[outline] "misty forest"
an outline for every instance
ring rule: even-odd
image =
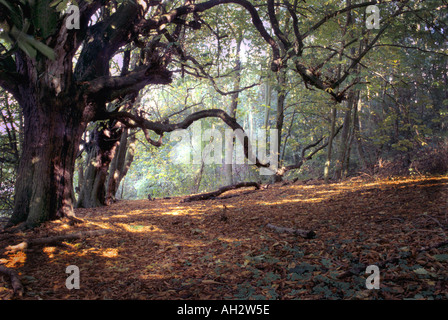
[[[444,0],[75,0],[0,0],[0,300],[132,299],[147,300],[448,300],[448,1]]]

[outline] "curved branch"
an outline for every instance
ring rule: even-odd
[[[288,1],[284,0],[283,1],[284,5],[286,6],[292,18],[293,22],[293,29],[296,40],[295,41],[295,45],[298,45],[295,49],[297,54],[301,56],[303,48],[303,43],[302,36],[298,27],[298,18],[294,9],[295,8],[297,4],[297,0],[295,2],[293,8],[291,5]]]
[[[290,48],[290,44],[287,38],[284,33],[280,30],[279,23],[275,13],[274,4],[274,0],[268,0],[267,3],[268,13],[269,19],[275,34],[280,40],[286,50]]]
[[[181,122],[173,124],[166,122],[156,122],[148,120],[142,117],[125,111],[117,112],[113,112],[106,115],[104,119],[116,119],[123,123],[130,128],[140,128],[153,131],[160,136],[158,143],[151,139],[149,142],[153,145],[157,146],[161,146],[161,138],[164,133],[182,129],[186,129],[196,121],[206,118],[212,117],[221,119],[224,123],[234,130],[241,130],[244,134],[245,132],[242,127],[236,120],[221,109],[207,109],[209,110],[204,110],[193,113],[188,116]],[[249,149],[251,151],[249,139],[238,137],[244,141],[242,141],[245,157],[249,159],[255,159],[255,165],[258,167],[270,167],[270,163],[261,163],[258,158],[249,154]]]
[[[324,139],[324,137],[323,137],[311,144],[304,147],[301,154],[301,158],[300,161],[295,164],[283,167],[278,169],[276,173],[277,176],[282,176],[287,172],[292,170],[299,169],[306,161],[311,160],[314,155],[318,152],[323,149],[327,146],[329,142],[328,141],[323,144],[314,150],[309,154],[306,157],[305,154],[306,150],[315,147],[321,143]],[[342,125],[338,127],[333,136],[333,138],[336,137],[342,128],[344,126]]]
[[[196,73],[191,72],[184,69],[184,72],[188,74],[192,75],[196,77],[205,78],[210,81],[211,84],[215,90],[217,92],[222,95],[230,95],[241,92],[256,86],[260,85],[260,81],[244,87],[237,90],[225,91],[221,90],[218,86],[215,80],[215,78],[206,72],[203,67],[194,57],[190,56],[186,56],[184,57],[186,61],[191,61],[199,70],[202,74],[202,75],[195,69],[191,67],[189,67],[196,71]],[[184,65],[184,67],[188,67],[190,66]]]

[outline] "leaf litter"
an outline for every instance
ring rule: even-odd
[[[179,299],[249,299],[448,299],[448,244],[421,251],[447,240],[448,224],[448,178],[441,176],[386,179],[380,180],[352,179],[337,183],[278,183],[266,189],[247,193],[243,188],[225,193],[235,196],[195,202],[181,203],[182,197],[155,200],[119,201],[111,206],[89,209],[76,209],[76,215],[84,222],[73,225],[63,221],[48,222],[33,230],[14,235],[0,234],[0,265],[17,270],[25,290],[23,297],[14,297],[7,277],[0,275],[0,299],[136,299],[140,300]],[[108,229],[111,233],[11,252],[4,248],[23,240],[97,229]],[[370,274],[365,273],[365,266],[387,262],[380,270],[380,290],[368,290],[365,283]],[[314,239],[304,239],[291,234],[274,232],[266,227],[267,223],[281,227],[311,230],[317,234]],[[76,265],[80,271],[80,290],[68,290],[66,267]],[[351,270],[358,270],[345,277],[340,276]]]

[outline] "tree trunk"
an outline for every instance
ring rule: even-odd
[[[355,92],[351,91],[348,98],[347,103],[347,108],[345,112],[344,120],[344,124],[341,135],[340,144],[338,152],[338,157],[336,165],[335,172],[336,179],[341,179],[345,176],[347,164],[349,144],[349,134],[351,129],[352,111],[353,107],[355,103],[355,96],[356,96]]]
[[[336,107],[333,107],[332,109],[331,124],[330,133],[327,152],[327,158],[325,164],[324,173],[324,177],[325,183],[329,183],[329,173],[331,164],[332,150],[333,141],[335,129],[337,115],[337,111]]]
[[[82,115],[78,103],[71,97],[55,97],[53,92],[32,87],[28,90],[23,90],[20,103],[24,117],[24,139],[22,156],[19,165],[15,189],[15,202],[14,211],[9,223],[13,225],[26,221],[26,225],[31,228],[36,226],[45,221],[74,215],[72,197],[72,178],[80,140],[86,124],[82,122]]]
[[[91,139],[92,145],[88,153],[86,170],[84,174],[84,181],[77,204],[77,207],[89,208],[102,206],[106,204],[106,181],[108,169],[111,162],[114,157],[123,129],[120,124],[110,122],[104,127],[100,124],[93,129],[91,133]]]
[[[238,104],[239,92],[240,88],[241,72],[240,49],[241,49],[242,38],[241,35],[238,39],[236,47],[236,57],[235,68],[236,72],[234,82],[234,86],[233,90],[236,92],[231,96],[231,102],[229,110],[229,115],[234,118],[236,118],[236,112]],[[225,180],[225,184],[229,185],[234,183],[233,178],[233,164],[234,142],[235,138],[226,140],[226,146],[225,151],[226,155],[225,158],[229,162],[224,164]]]
[[[115,198],[115,193],[118,187],[118,181],[121,174],[121,171],[124,166],[126,156],[126,152],[128,145],[128,135],[129,129],[125,129],[121,134],[119,144],[116,151],[115,155],[110,165],[106,184],[107,186],[106,203],[112,202]]]
[[[284,117],[284,105],[286,98],[285,86],[286,80],[286,70],[282,68],[278,71],[277,76],[277,80],[279,88],[277,95],[277,106],[276,123],[276,127],[278,138],[277,144],[278,148],[277,153],[277,162],[281,168],[282,165],[281,160],[281,156],[279,151],[281,147],[281,136],[283,127]],[[276,182],[282,181],[282,175],[275,175],[274,180]]]
[[[356,143],[356,147],[361,164],[361,167],[363,170],[369,167],[368,166],[366,159],[365,153],[362,145],[361,126],[360,122],[359,113],[361,110],[361,94],[360,92],[359,97],[357,103],[354,110],[354,138]]]
[[[269,126],[269,116],[271,104],[271,94],[272,96],[271,86],[268,81],[265,84],[265,104],[264,123],[264,128],[267,130]]]
[[[127,173],[133,161],[135,150],[136,137],[135,132],[131,132],[129,128],[122,133],[119,148],[117,154],[114,158],[109,170],[109,175],[107,183],[106,203],[109,204],[116,200],[116,194],[118,190],[120,183]]]

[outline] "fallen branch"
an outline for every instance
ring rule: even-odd
[[[217,190],[212,192],[194,195],[184,199],[180,201],[183,202],[188,202],[206,200],[214,198],[220,195],[225,192],[236,189],[246,187],[254,187],[259,190],[262,186],[258,183],[254,182],[242,182],[237,184],[222,187]]]
[[[87,237],[103,235],[113,231],[106,229],[101,229],[99,230],[82,231],[70,234],[48,237],[44,238],[30,239],[14,246],[10,246],[6,247],[6,250],[14,252],[29,249],[31,246],[40,245],[58,244],[63,241],[79,239]]]
[[[232,198],[241,196],[242,195],[250,194],[256,191],[257,190],[251,190],[249,191],[248,191],[236,194],[228,195],[220,197],[212,198],[210,199],[216,199],[220,200]]]
[[[2,266],[0,266],[0,273],[7,275],[10,279],[12,288],[15,295],[22,296],[23,294],[23,290],[24,290],[19,278],[18,274],[15,270]]]
[[[297,229],[281,227],[276,226],[269,223],[269,224],[266,225],[266,227],[280,233],[288,233],[296,235],[306,239],[311,239],[315,238],[316,234],[314,231],[309,231],[301,229]]]

